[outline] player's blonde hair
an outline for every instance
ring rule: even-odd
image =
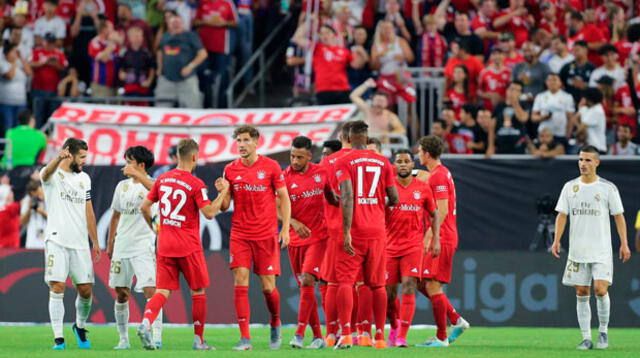
[[[179,158],[183,160],[189,160],[191,155],[195,152],[199,152],[199,145],[194,139],[188,138],[184,138],[179,141],[177,146],[177,150]]]

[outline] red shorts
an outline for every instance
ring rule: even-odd
[[[386,270],[385,260],[386,256],[385,248],[386,244],[384,239],[356,239],[351,242],[355,250],[355,255],[348,255],[343,248],[336,253],[336,275],[339,283],[347,283],[353,286],[357,281],[359,272],[362,271],[364,284],[373,287],[378,287],[385,286],[386,280],[385,278]]]
[[[336,269],[336,252],[343,249],[343,240],[339,240],[330,235],[330,239],[327,242],[326,248],[324,256],[321,267],[321,279],[327,282],[335,283],[337,282]]]
[[[423,258],[422,249],[420,249],[403,256],[395,257],[387,257],[386,262],[386,284],[391,285],[402,282],[402,277],[414,277],[421,278],[421,269]]]
[[[449,283],[451,279],[453,260],[456,249],[454,247],[446,245],[441,245],[441,253],[438,257],[434,258],[430,255],[425,255],[422,262],[422,278],[427,279],[433,279],[442,283]]]
[[[196,290],[208,287],[210,283],[209,278],[208,269],[204,257],[203,251],[197,251],[185,257],[175,257],[157,256],[157,264],[156,289],[178,290],[180,288],[179,273],[182,272],[191,290]]]
[[[304,273],[309,273],[316,277],[316,279],[320,277],[321,269],[327,245],[327,240],[323,240],[307,245],[288,248],[289,256],[292,270],[299,285],[300,283],[301,275]]]
[[[251,269],[252,265],[254,273],[258,275],[280,275],[280,249],[277,236],[271,239],[259,240],[248,240],[235,238],[230,241],[230,269],[241,267]]]

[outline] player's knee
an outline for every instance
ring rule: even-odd
[[[316,281],[314,276],[306,273],[303,273],[302,277],[301,278],[301,286],[314,286]]]
[[[128,290],[116,288],[117,298],[117,302],[120,303],[124,303],[128,302],[129,298],[129,294]]]
[[[155,287],[144,287],[143,289],[143,293],[145,297],[145,298],[149,299],[152,298],[156,291]]]
[[[595,295],[601,297],[606,295],[608,291],[608,289],[605,285],[605,287],[600,287],[596,286],[595,288],[594,286],[594,291]]]
[[[65,283],[57,282],[51,282],[49,283],[50,289],[50,291],[54,293],[60,294],[64,293],[65,289]]]
[[[82,298],[87,299],[91,297],[92,293],[92,286],[90,285],[78,285],[77,288],[78,293]]]
[[[580,287],[576,287],[576,295],[579,296],[588,296],[590,293],[590,287],[588,286],[578,286]]]
[[[417,290],[417,288],[415,284],[406,284],[408,285],[403,284],[402,289],[402,294],[415,294]]]

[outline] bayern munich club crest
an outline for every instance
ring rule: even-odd
[[[265,178],[266,175],[264,171],[258,171],[257,174],[257,178],[261,180]]]
[[[416,190],[413,194],[413,196],[415,200],[419,200],[421,196],[421,192],[417,191]]]
[[[321,181],[321,176],[319,174],[315,174],[313,177],[313,178],[316,183],[320,183]]]

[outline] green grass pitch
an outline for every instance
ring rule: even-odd
[[[605,351],[582,352],[574,349],[581,339],[579,329],[525,328],[487,328],[473,327],[462,336],[458,341],[447,348],[427,349],[414,347],[406,349],[395,348],[378,351],[371,348],[356,347],[347,351],[334,351],[327,349],[319,351],[295,350],[286,345],[293,334],[293,328],[284,328],[283,333],[283,347],[278,351],[268,351],[268,328],[251,328],[254,348],[252,352],[234,352],[230,350],[238,338],[238,331],[234,328],[208,328],[205,332],[205,339],[218,349],[212,352],[191,352],[192,328],[165,328],[163,334],[164,348],[159,351],[143,351],[134,329],[130,326],[131,351],[115,351],[111,348],[116,345],[118,337],[114,326],[87,326],[93,349],[81,352],[77,347],[70,326],[65,326],[66,351],[51,351],[52,340],[50,327],[43,325],[39,326],[0,326],[0,357],[69,357],[96,358],[119,357],[125,358],[152,357],[167,357],[176,358],[208,355],[226,357],[273,357],[281,358],[326,357],[330,356],[371,358],[376,357],[426,357],[430,356],[439,358],[456,357],[486,357],[490,358],[503,357],[523,358],[616,357],[640,357],[640,329],[613,329],[609,331],[610,348]],[[428,329],[416,329],[409,332],[408,343],[414,345],[433,335],[435,331]]]

